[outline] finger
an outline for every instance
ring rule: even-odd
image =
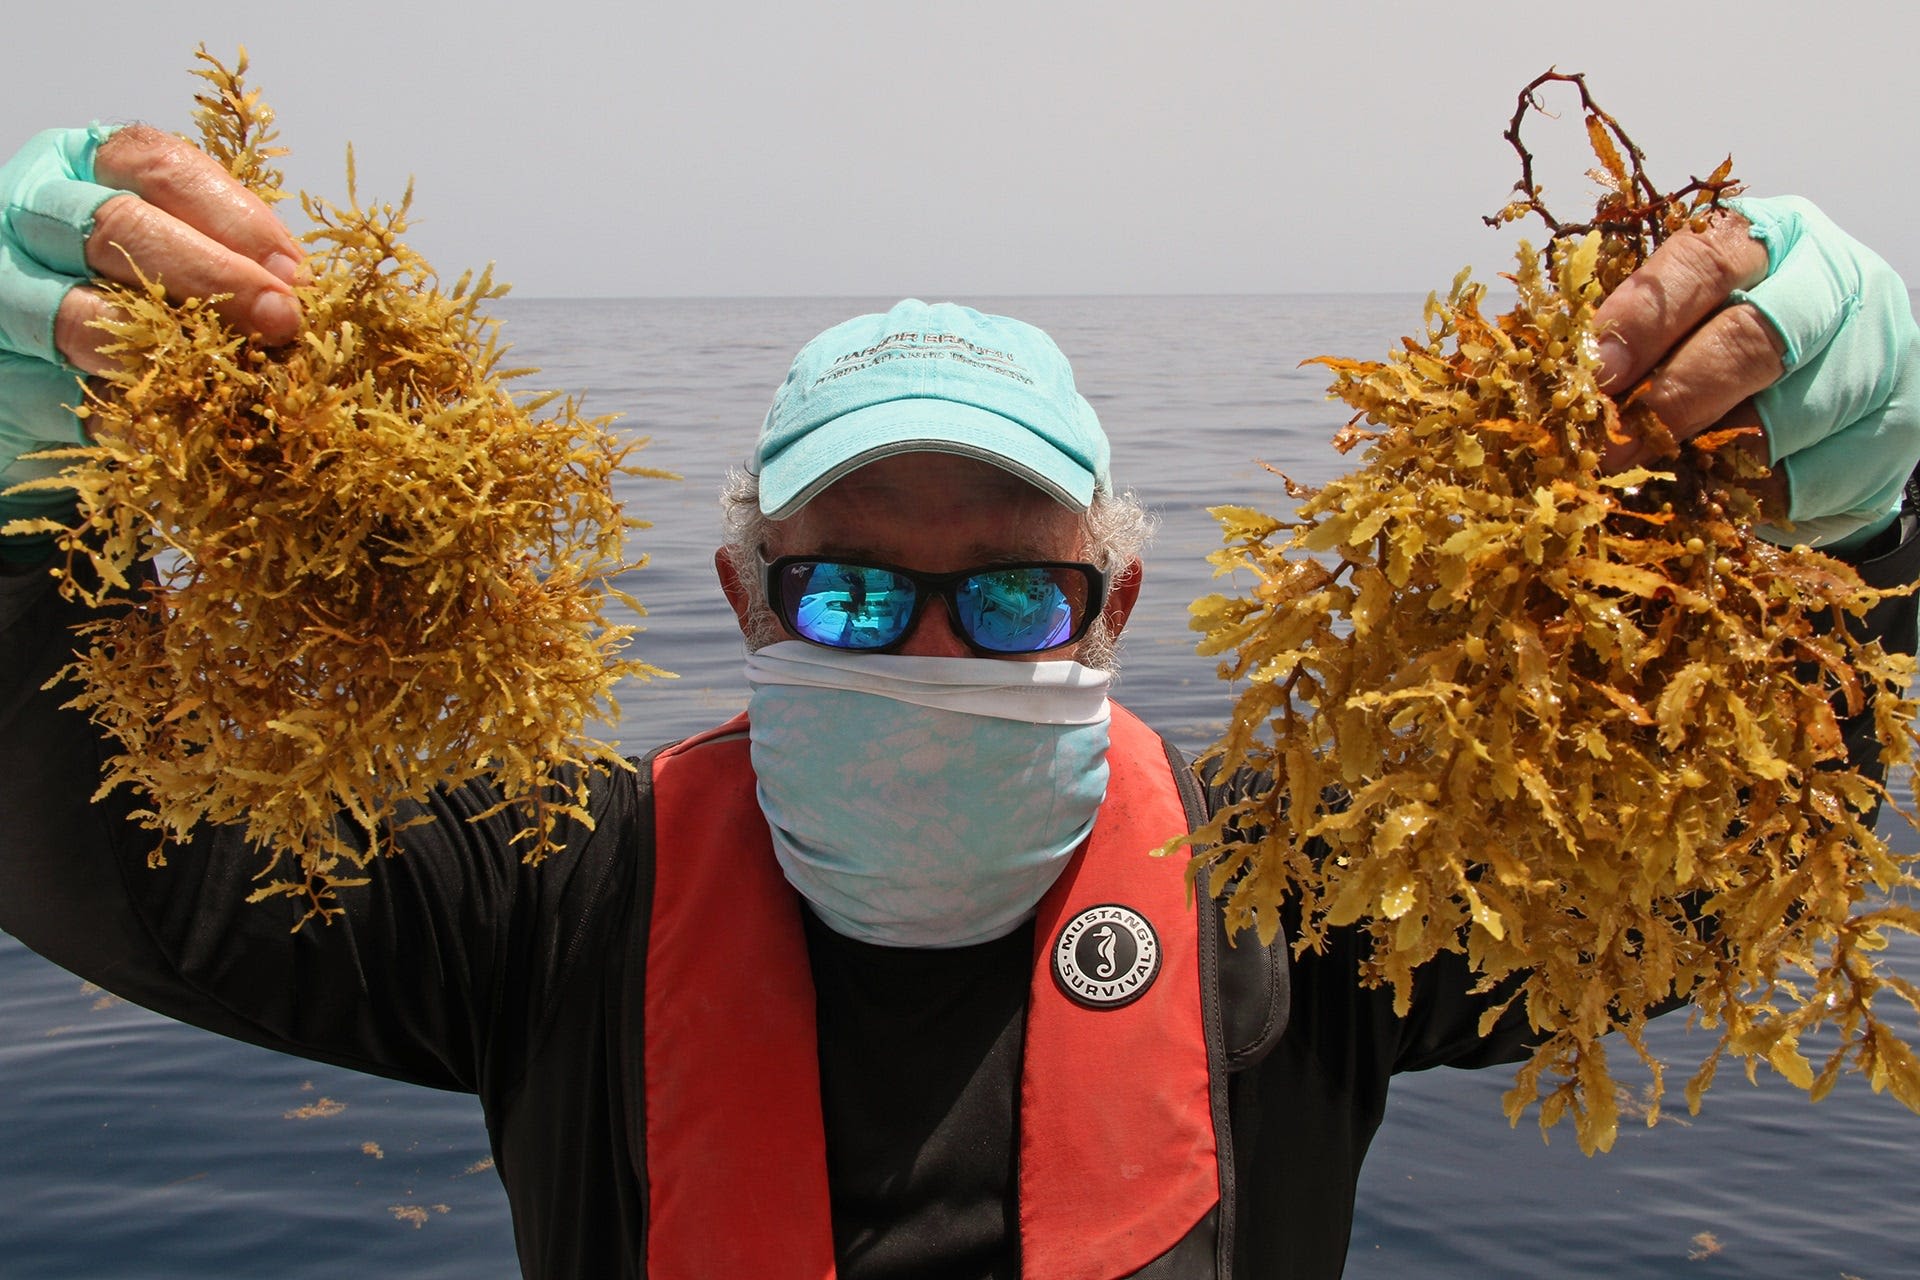
[[[117,368],[116,362],[101,353],[101,348],[115,340],[95,323],[108,318],[123,318],[124,313],[113,307],[94,289],[80,286],[70,289],[60,302],[55,321],[55,339],[60,355],[71,365],[90,375],[102,375]]]
[[[1595,315],[1595,331],[1601,335],[1598,349],[1601,388],[1617,393],[1631,387],[1710,314],[1723,305],[1732,291],[1751,287],[1765,277],[1768,264],[1767,249],[1750,235],[1746,220],[1729,211],[1718,215],[1705,231],[1681,233],[1667,240],[1603,302]]]
[[[211,156],[174,135],[137,124],[119,131],[100,146],[93,163],[97,182],[139,195],[145,202],[265,268],[285,282],[293,283],[295,269],[305,255],[297,240],[260,197],[236,180]]]
[[[86,247],[88,268],[105,278],[133,286],[144,277],[159,280],[173,299],[228,295],[216,308],[229,323],[273,343],[288,340],[298,331],[298,312],[289,283],[296,275],[299,247],[269,208],[206,154],[176,138],[142,125],[118,132],[101,145],[94,164],[95,178],[133,194],[110,199],[98,208]]]
[[[1677,440],[1684,440],[1721,421],[1740,404],[1776,381],[1783,372],[1778,334],[1753,306],[1744,304],[1724,309],[1696,329],[1633,394],[1630,400],[1651,409]],[[1616,471],[1639,463],[1651,452],[1645,442],[1635,439],[1609,446],[1605,465]]]
[[[87,244],[88,266],[101,277],[128,285],[138,285],[143,277],[159,281],[174,300],[225,296],[215,307],[228,323],[274,344],[291,339],[298,332],[299,312],[290,286],[262,265],[135,196],[125,195],[108,200],[96,213],[94,231]]]

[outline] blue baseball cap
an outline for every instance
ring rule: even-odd
[[[920,450],[979,458],[1020,476],[1073,510],[1086,510],[1096,490],[1110,492],[1109,443],[1089,403],[1077,392],[1066,357],[1043,331],[1022,322],[956,305],[906,300],[887,313],[859,316],[819,334],[798,353],[770,408],[748,469],[759,478],[760,507],[771,518],[787,517],[845,474],[883,457]]]

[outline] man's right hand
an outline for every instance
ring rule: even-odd
[[[112,366],[99,349],[112,338],[91,324],[111,308],[91,282],[101,279],[136,285],[142,277],[160,282],[172,299],[231,295],[217,307],[230,324],[269,343],[285,342],[298,332],[299,316],[292,289],[305,251],[265,203],[226,173],[213,158],[175,136],[137,124],[117,131],[102,127],[43,131],[0,168],[0,487],[48,474],[54,465],[19,457],[38,448],[78,444],[85,439],[73,410],[80,400],[77,373],[101,374]],[[0,501],[0,517],[37,514],[58,504],[58,495],[41,491]]]
[[[217,309],[229,323],[274,345],[293,338],[300,322],[291,287],[305,252],[265,203],[225,172],[211,157],[176,136],[138,124],[112,133],[94,154],[92,181],[110,193],[97,205],[84,246],[85,265],[93,276],[126,284],[138,283],[135,270],[163,283],[171,299],[231,294]],[[108,367],[95,350],[103,335],[88,324],[104,314],[107,306],[95,291],[78,282],[60,304],[55,332],[59,353],[77,368],[96,373]],[[5,193],[10,208],[17,196]]]

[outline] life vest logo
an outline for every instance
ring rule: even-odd
[[[1159,939],[1145,917],[1128,907],[1105,903],[1081,911],[1061,929],[1052,950],[1052,970],[1057,985],[1072,1001],[1096,1010],[1123,1006],[1142,996],[1157,975],[1160,965]]]

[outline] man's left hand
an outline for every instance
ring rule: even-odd
[[[1704,231],[1672,237],[1598,309],[1602,386],[1617,395],[1646,382],[1639,396],[1681,440],[1713,427],[1760,425],[1775,474],[1764,497],[1788,528],[1770,531],[1780,540],[1828,546],[1858,543],[1895,517],[1907,478],[1920,460],[1920,338],[1905,285],[1883,259],[1842,231],[1813,205],[1795,197],[1739,200]],[[1608,464],[1622,469],[1642,460],[1645,449],[1636,443],[1616,448]]]

